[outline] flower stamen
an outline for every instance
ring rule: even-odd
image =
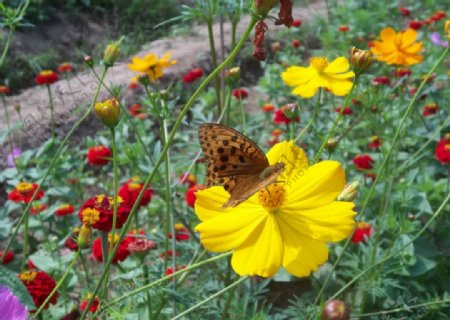
[[[281,184],[275,183],[268,186],[267,188],[260,190],[258,195],[260,204],[269,211],[273,211],[279,208],[286,199],[286,193],[284,188]]]
[[[322,72],[328,67],[328,59],[325,57],[314,57],[310,59],[310,63],[317,71],[321,73]]]

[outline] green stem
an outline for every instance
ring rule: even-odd
[[[5,95],[1,94],[1,97],[4,110],[8,133],[9,141],[10,145],[11,155],[13,155],[13,151],[15,143],[14,140],[14,136],[11,129],[9,115],[7,109],[6,101],[4,96]],[[14,163],[15,163],[15,159],[16,158],[12,157]]]
[[[180,319],[181,318],[195,310],[201,306],[214,299],[218,297],[224,293],[233,289],[247,279],[248,279],[248,276],[244,276],[239,279],[230,285],[221,290],[205,299],[201,301],[195,305],[181,313],[171,319],[172,320]]]
[[[26,261],[28,257],[28,242],[29,234],[28,236],[29,230],[29,214],[27,211],[27,213],[24,220],[24,236],[22,253],[21,268],[22,271],[25,271]],[[7,249],[5,249],[5,255],[3,256],[6,256]]]
[[[359,216],[363,216],[363,212],[364,213],[373,194],[378,181],[380,176],[387,164],[398,140],[401,132],[402,131],[407,119],[410,114],[415,103],[420,93],[427,81],[430,76],[441,62],[443,61],[449,50],[449,48],[447,48],[440,57],[422,81],[418,89],[409,104],[398,126],[389,150],[386,157],[382,163],[376,177],[372,183],[371,187],[367,196],[360,211]],[[351,240],[351,236],[349,236],[346,241],[343,247],[341,254],[337,258],[330,271],[317,296],[315,300],[314,304],[318,303],[333,273],[344,254],[349,245]]]
[[[217,56],[215,46],[213,28],[213,22],[212,18],[208,18],[207,23],[208,32],[210,49],[211,51],[212,65],[213,69],[217,69]],[[222,109],[221,97],[220,86],[220,80],[218,76],[218,74],[214,79],[216,95],[218,111],[218,114],[220,114]]]
[[[99,231],[100,235],[102,252],[103,268],[104,266],[104,269],[107,264],[110,250],[109,249],[108,233],[104,231]],[[109,281],[105,281],[105,285],[102,292],[101,297],[102,295],[102,300],[105,300],[107,296],[108,282]],[[106,279],[108,279],[109,273],[109,271],[106,276]]]
[[[80,254],[80,251],[77,251],[77,252],[74,256],[70,264],[67,268],[61,279],[58,282],[55,287],[47,297],[42,305],[41,305],[33,316],[36,317],[41,313],[45,306],[46,306],[53,296],[61,286],[72,269],[76,261]]]
[[[403,311],[409,311],[413,309],[430,306],[434,305],[445,304],[450,303],[450,300],[442,300],[438,301],[433,301],[415,305],[405,306],[389,310],[370,313],[361,314],[353,315],[350,317],[353,318],[358,319],[362,317],[366,317],[373,316],[382,315],[400,312]],[[443,306],[446,307],[450,307],[448,306]]]
[[[151,320],[152,318],[152,307],[150,291],[148,291],[150,290],[146,291],[146,298],[148,313],[148,319]],[[145,283],[149,283],[150,282],[149,271],[148,265],[144,263],[144,259],[142,259],[143,271],[144,275]]]
[[[54,111],[54,107],[52,95],[50,85],[47,84],[46,86],[47,88],[49,100],[49,104],[51,115],[51,137],[54,138],[55,136],[55,127],[56,123]]]
[[[306,133],[309,128],[313,123],[319,111],[320,107],[321,93],[322,95],[322,88],[320,88],[319,91],[316,108],[315,108],[311,117],[307,124],[299,134],[294,140],[294,142],[296,142]]]
[[[230,63],[231,63],[242,47],[252,30],[257,21],[257,18],[252,16],[248,26],[239,42],[226,59],[214,70],[205,78],[183,108],[176,120],[169,136],[155,164],[153,169],[147,178],[137,199],[131,210],[127,220],[122,228],[119,238],[119,242],[115,246],[106,267],[103,271],[99,281],[93,293],[93,297],[89,301],[87,306],[80,319],[81,320],[85,319],[89,308],[92,304],[94,297],[97,293],[102,283],[105,279],[106,269],[110,267],[111,260],[111,256],[114,256],[118,249],[120,241],[122,240],[133,218],[137,211],[138,205],[142,198],[145,190],[153,180],[172,142],[178,129],[187,113],[193,105],[196,99],[212,79],[219,74],[220,71]]]
[[[237,98],[239,99],[239,103],[241,114],[242,127],[242,131],[245,135],[246,133],[246,117],[245,112],[244,105],[242,101],[242,98]]]
[[[44,175],[41,179],[33,195],[30,200],[17,224],[10,239],[9,239],[5,249],[5,253],[9,249],[13,241],[17,235],[20,226],[23,222],[30,208],[32,203],[42,187],[42,185],[46,180],[49,174],[57,162],[60,158],[60,154],[65,147],[69,139],[76,130],[87,117],[88,117],[92,110],[98,96],[100,89],[100,84],[95,93],[93,101],[91,105],[84,115],[79,119],[68,133],[61,143],[52,160]],[[100,79],[104,80],[107,70],[106,66]]]
[[[10,26],[8,35],[3,51],[0,61],[0,68],[2,68],[8,51],[12,40],[13,35],[15,31],[15,26]]]
[[[86,261],[83,254],[81,249],[79,249],[80,254],[80,258],[84,274],[86,279],[85,278],[87,288],[91,291],[91,281],[89,275],[89,271],[86,264]]]

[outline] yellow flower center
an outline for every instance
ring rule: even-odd
[[[135,182],[139,182],[140,181],[140,177],[138,176],[133,176],[131,179],[131,181]]]
[[[20,182],[16,187],[16,189],[19,193],[24,194],[26,194],[32,191],[33,189],[33,184],[24,182]]]
[[[29,282],[34,280],[37,274],[37,272],[33,271],[27,271],[20,274],[19,277],[22,281]]]
[[[118,234],[114,234],[114,244],[115,244],[117,243],[119,239],[119,235]],[[112,238],[112,234],[109,234],[108,237],[108,242],[111,243]]]
[[[373,142],[377,141],[379,138],[379,137],[375,135],[373,136],[369,139]]]
[[[359,222],[357,228],[360,230],[365,230],[370,229],[370,224],[365,222]]]
[[[129,183],[128,186],[130,190],[138,190],[140,188],[140,184],[138,183]]]
[[[98,210],[91,208],[86,208],[81,212],[82,216],[82,223],[86,225],[92,226],[94,224],[99,221],[100,217],[100,213]]]
[[[327,68],[328,64],[328,59],[325,57],[314,57],[310,59],[310,63],[318,72],[322,72]]]
[[[61,210],[66,210],[70,208],[70,205],[68,204],[64,204],[60,205],[58,209]]]
[[[268,186],[267,188],[260,190],[258,195],[260,204],[269,211],[273,211],[280,207],[283,202],[284,202],[286,197],[286,193],[284,187],[280,184],[275,183]]]
[[[103,194],[96,196],[96,200],[95,207],[97,208],[101,208],[107,210],[113,210],[114,202],[114,198],[112,197],[107,197]],[[124,200],[121,198],[123,197],[118,196],[117,199],[118,204],[122,203]]]
[[[444,137],[446,141],[450,141],[450,133],[446,133]]]
[[[40,72],[40,75],[43,76],[50,76],[54,73],[53,72],[52,70],[44,70]]]
[[[177,231],[183,230],[184,229],[184,225],[181,223],[177,223],[174,225],[174,229]]]
[[[449,143],[447,144],[446,144],[444,148],[445,148],[446,151],[450,151],[450,143]]]

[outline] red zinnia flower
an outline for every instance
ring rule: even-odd
[[[440,139],[438,143],[435,150],[435,155],[438,161],[439,161],[443,164],[446,164],[450,163],[450,133],[447,133],[444,138]]]
[[[64,72],[73,72],[74,70],[73,66],[72,64],[68,62],[64,62],[58,66],[57,71],[61,73]]]
[[[295,38],[292,42],[292,44],[294,48],[298,48],[300,45],[300,40],[296,39]]]
[[[89,312],[96,312],[98,308],[100,303],[100,299],[96,296],[93,301],[89,309]],[[80,308],[83,312],[87,307],[88,303],[92,296],[91,294],[88,294],[85,299],[80,302]]]
[[[130,208],[134,205],[142,189],[144,184],[139,182],[139,177],[134,177],[129,180],[119,189],[118,194]],[[151,200],[153,194],[152,190],[148,188],[144,192],[143,196],[139,204],[139,207],[147,205]]]
[[[431,103],[426,105],[425,105],[422,113],[424,117],[425,116],[430,116],[435,114],[439,112],[439,108],[437,104],[435,103]]]
[[[342,32],[346,32],[349,31],[349,27],[346,25],[341,25],[338,29],[338,31]]]
[[[108,158],[112,157],[112,153],[110,149],[108,147],[101,145],[100,145],[89,148],[87,154],[87,159],[88,163],[95,166],[100,166],[105,165],[111,160]]]
[[[68,237],[65,242],[65,247],[72,251],[78,251],[78,244],[76,240],[75,240],[73,235],[72,235]]]
[[[357,156],[352,160],[357,170],[359,170],[372,169],[373,167],[374,160],[368,155],[366,154],[362,154],[364,155],[359,155]]]
[[[180,174],[179,180],[181,184],[186,184],[190,187],[195,186],[197,182],[197,180],[195,176],[191,173]]]
[[[38,185],[34,183],[32,183],[20,182],[8,195],[8,199],[14,202],[22,202],[29,203],[34,193],[38,187]],[[39,190],[34,200],[38,200],[42,198],[44,194],[42,190]]]
[[[420,21],[418,21],[412,20],[414,21],[410,21],[409,26],[409,28],[416,30],[420,29],[420,28],[422,25]]]
[[[37,269],[37,267],[36,267],[31,259],[30,258],[27,262],[28,269],[32,270],[33,269]]]
[[[72,214],[74,212],[74,208],[72,205],[68,204],[62,204],[56,209],[55,214],[55,215],[60,216],[64,216]]]
[[[103,195],[98,195],[89,199],[84,203],[79,212],[79,217],[81,222],[96,229],[107,232],[111,231],[113,220],[113,212],[114,198]],[[118,200],[118,205],[116,227],[117,229],[121,228],[127,219],[131,209],[128,204],[119,195]]]
[[[296,115],[293,119],[286,116],[285,111],[284,113],[285,108],[282,107],[275,111],[274,116],[274,123],[277,124],[289,124],[293,121],[298,122],[300,121],[300,118],[297,116]]]
[[[58,82],[59,77],[57,73],[51,70],[43,70],[45,71],[41,71],[35,78],[35,82],[39,85],[49,85],[55,83],[57,80]]]
[[[46,205],[42,203],[33,203],[30,210],[33,215],[34,215],[38,214],[42,212],[46,209],[47,209],[47,205]]]
[[[200,68],[195,68],[186,73],[182,80],[185,84],[191,83],[202,77],[204,73],[202,69]]]
[[[375,77],[372,81],[373,84],[378,85],[390,85],[390,78],[386,76],[377,76],[379,77]]]
[[[302,23],[303,22],[299,19],[295,19],[294,21],[293,19],[292,26],[295,27],[300,27]]]
[[[56,283],[52,277],[42,271],[27,271],[18,275],[19,278],[23,283],[27,289],[35,304],[37,308],[42,307],[41,306],[52,291],[56,287]],[[49,303],[44,306],[44,310],[48,308],[50,304],[56,304],[58,297],[58,292],[55,293],[50,300]]]
[[[14,257],[14,253],[10,250],[8,250],[3,258],[3,251],[0,251],[0,264],[6,265],[12,261]]]
[[[369,148],[372,149],[376,149],[380,147],[381,145],[381,139],[377,136],[372,136],[370,139],[371,142],[369,144]]]
[[[128,89],[133,90],[140,88],[140,84],[137,82],[132,82],[128,85]]]
[[[244,99],[248,97],[248,92],[243,88],[237,88],[233,90],[233,96],[237,99]]]
[[[410,15],[410,11],[409,9],[404,7],[400,7],[399,9],[403,16],[408,16]]]
[[[356,243],[363,242],[363,244],[366,240],[366,237],[370,237],[372,229],[370,224],[365,222],[359,222],[355,231],[352,237],[352,242]]]
[[[5,85],[0,85],[0,94],[8,94],[10,91],[9,87]]]
[[[345,107],[342,113],[344,115],[351,115],[352,113],[352,109],[348,107]],[[336,108],[336,113],[341,113],[342,108],[340,107]]]
[[[128,237],[125,237],[121,242],[115,255],[112,261],[112,264],[116,264],[119,262],[123,261],[128,257],[130,253],[128,249],[128,246],[131,241]],[[93,242],[92,249],[92,254],[95,259],[100,262],[104,262],[103,261],[101,239],[100,237]],[[110,234],[108,237],[108,253],[109,251],[112,236]],[[118,241],[119,237],[116,233],[114,244]]]
[[[195,193],[200,190],[202,190],[206,188],[204,185],[196,185],[189,187],[185,195],[185,200],[188,206],[194,208],[196,197]]]
[[[271,104],[267,104],[262,106],[262,110],[267,113],[273,112],[275,110],[275,106]]]
[[[397,69],[393,71],[393,76],[396,77],[402,77],[411,75],[411,70],[406,68],[399,68],[401,69]]]
[[[184,224],[178,223],[174,225],[175,233],[175,237],[177,241],[187,241],[190,239],[190,235],[187,228],[186,228],[182,225]],[[170,231],[168,235],[169,239],[172,239],[172,234]]]

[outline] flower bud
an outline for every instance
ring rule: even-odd
[[[336,138],[329,138],[326,144],[326,146],[327,150],[332,151],[334,151],[337,145],[338,141]]]
[[[332,300],[328,302],[327,302],[322,312],[321,320],[345,320],[349,319],[349,309],[347,305],[343,302],[339,300]]]
[[[93,58],[90,56],[88,55],[84,57],[84,63],[89,67],[93,67],[94,63]]]
[[[106,47],[104,51],[103,58],[104,62],[107,67],[111,67],[119,58],[121,53],[119,48],[120,40],[118,41],[110,44]]]
[[[373,60],[373,56],[371,52],[367,50],[361,50],[354,47],[353,47],[350,52],[350,61],[352,65],[354,71],[356,75],[360,75],[361,74],[366,73],[372,64]]]
[[[118,100],[114,98],[101,102],[97,102],[95,105],[95,111],[97,115],[101,120],[106,127],[112,128],[116,127],[120,119],[120,109]]]
[[[90,240],[92,233],[92,227],[87,225],[83,224],[79,231],[77,240],[78,248],[81,249],[87,248],[89,245]]]
[[[18,103],[17,102],[14,106],[15,111],[19,114],[20,114],[21,110],[21,105]]]
[[[344,189],[338,197],[337,200],[340,201],[352,201],[357,197],[359,193],[358,190],[360,183],[359,181],[354,181],[349,184],[346,185]]]
[[[414,214],[410,213],[408,213],[407,218],[409,221],[414,221],[416,218]]]
[[[371,112],[373,113],[377,113],[378,111],[378,107],[375,105],[374,104],[371,108]]]
[[[254,0],[253,3],[255,9],[257,13],[258,14],[264,17],[266,17],[272,8],[277,4],[277,0]]]

